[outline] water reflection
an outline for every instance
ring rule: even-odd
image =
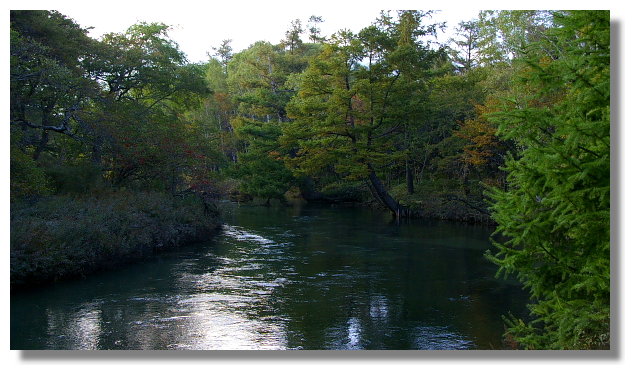
[[[81,281],[63,283],[46,289],[12,296],[11,313],[11,349],[402,349],[486,349],[500,347],[501,315],[508,312],[521,313],[525,298],[516,285],[493,279],[494,267],[482,257],[483,250],[488,247],[488,229],[450,224],[407,223],[398,225],[369,211],[353,209],[312,208],[274,209],[246,207],[231,212],[221,235],[209,243],[187,248]]]
[[[361,328],[360,320],[354,317],[350,317],[347,323],[348,338],[348,342],[345,349],[362,349],[361,342],[362,335]]]
[[[54,348],[66,342],[78,349],[98,349],[102,323],[100,311],[95,303],[88,303],[83,306],[76,312],[69,316],[65,314],[61,314],[55,311],[47,310],[48,322],[48,327],[47,332],[51,339],[48,348]]]
[[[413,329],[412,334],[412,338],[413,344],[416,349],[427,350],[449,350],[470,349],[475,348],[474,344],[471,340],[467,340],[464,336],[457,333],[443,326],[421,326]]]
[[[370,305],[369,312],[371,317],[373,321],[377,321],[386,322],[388,315],[388,310],[389,306],[388,301],[386,297],[381,295],[379,296],[372,296],[370,301]]]

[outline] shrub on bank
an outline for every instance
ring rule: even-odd
[[[407,194],[407,187],[405,183],[392,186],[390,193],[402,204],[415,212],[414,216],[427,219],[443,220],[473,223],[493,224],[485,201],[476,194],[468,196],[466,196],[461,189],[444,187],[442,182],[426,186],[418,185],[413,194]]]
[[[219,225],[218,211],[204,204],[197,196],[177,197],[161,193],[143,192],[119,192],[104,195],[87,197],[54,196],[34,202],[21,202],[11,205],[10,251],[11,255],[11,287],[20,286],[82,275],[141,257],[158,249],[181,245],[208,238]]]

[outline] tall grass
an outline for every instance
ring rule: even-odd
[[[89,197],[55,196],[41,199],[35,203],[20,202],[12,204],[11,215],[10,251],[11,255],[11,288],[71,277],[81,276],[100,269],[108,268],[126,261],[139,258],[158,249],[176,246],[208,238],[219,225],[218,211],[208,208],[196,197],[173,197],[167,194],[147,192],[118,192]]]

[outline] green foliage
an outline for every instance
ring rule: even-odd
[[[322,42],[326,39],[321,36],[321,31],[318,25],[324,21],[321,16],[311,15],[308,20],[308,24],[309,38],[312,43],[317,43]]]
[[[301,39],[301,35],[304,31],[301,21],[298,19],[296,19],[291,22],[289,29],[285,33],[285,39],[282,40],[281,43],[285,48],[289,48],[290,53],[294,54],[293,53],[302,46],[303,43]]]
[[[11,112],[12,138],[20,140],[13,143],[24,152],[28,149],[35,159],[44,158],[59,191],[87,192],[102,175],[116,186],[131,185],[164,189],[173,191],[207,174],[203,163],[219,160],[219,153],[204,142],[208,130],[200,123],[188,117],[187,113],[201,106],[205,95],[209,93],[204,77],[206,72],[203,66],[187,63],[184,55],[169,37],[169,26],[158,23],[141,23],[131,26],[125,33],[110,33],[100,41],[89,38],[86,31],[59,13],[44,11],[12,11],[11,16]],[[85,177],[75,178],[68,176],[77,173]]]
[[[294,92],[296,74],[304,68],[307,53],[311,54],[311,50],[305,48],[297,39],[299,35],[299,29],[287,35],[291,39],[288,51],[265,42],[257,42],[247,49],[235,55],[229,64],[227,82],[230,92],[238,104],[236,115],[231,118],[231,126],[245,149],[237,156],[237,163],[229,174],[242,180],[241,189],[248,194],[268,199],[282,199],[294,182],[293,175],[283,162],[283,157],[289,152],[289,148],[280,144],[279,140],[284,124],[289,122],[286,107]],[[300,25],[295,23],[296,29]]]
[[[228,93],[227,78],[227,74],[225,71],[226,69],[221,61],[214,59],[210,59],[207,65],[205,75],[205,81],[209,89],[214,93]]]
[[[241,190],[249,195],[263,198],[284,200],[284,195],[291,187],[295,181],[291,171],[286,168],[283,161],[270,156],[269,157],[258,154],[250,153],[242,154],[234,172],[229,174],[242,180]]]
[[[390,12],[384,12],[375,24],[364,29],[357,35],[347,32],[342,32],[330,40],[318,57],[314,58],[302,77],[299,93],[291,102],[288,109],[295,121],[285,127],[284,140],[300,151],[287,161],[298,170],[310,174],[335,172],[342,178],[359,181],[378,173],[381,180],[372,178],[371,189],[378,191],[373,195],[394,211],[406,212],[387,195],[381,181],[388,182],[406,180],[409,194],[429,183],[426,179],[438,171],[439,159],[453,158],[460,150],[460,146],[448,150],[446,141],[460,122],[473,114],[473,104],[482,100],[484,90],[477,84],[483,77],[478,72],[457,76],[443,49],[436,50],[426,39],[435,34],[438,24],[424,24],[429,12],[398,11],[395,18]]]
[[[240,154],[238,161],[228,175],[242,180],[241,190],[250,195],[267,199],[267,201],[272,198],[282,200],[285,192],[289,190],[295,181],[291,171],[285,166],[278,141],[280,134],[280,124],[276,122],[263,122],[242,117],[234,119],[233,124],[238,136],[249,144],[247,151]]]
[[[52,192],[51,184],[43,169],[38,166],[31,156],[24,153],[17,146],[12,146],[10,150],[10,197],[12,202],[19,199],[37,196],[45,196]]]
[[[110,34],[104,38],[109,56],[119,62],[103,67],[103,74],[99,79],[106,83],[108,91],[104,93],[106,100],[99,103],[109,115],[99,120],[106,143],[103,148],[107,157],[105,161],[112,172],[106,176],[116,185],[138,185],[174,191],[187,189],[188,181],[195,182],[199,178],[205,178],[204,162],[216,163],[220,156],[205,140],[209,134],[208,129],[193,117],[188,115],[202,104],[204,95],[208,93],[204,77],[206,73],[204,66],[185,64],[184,56],[167,36],[169,28],[162,24],[140,24],[132,26],[125,34]]]
[[[131,98],[153,100],[153,96],[142,90],[148,86],[152,86],[154,92],[160,96],[173,90],[178,90],[181,80],[175,80],[175,70],[184,65],[186,61],[184,55],[178,48],[175,42],[168,37],[169,26],[159,23],[139,23],[130,27],[123,33],[111,33],[104,36],[101,47],[99,59],[94,61],[93,69],[98,72],[97,79],[105,84],[111,96],[116,100],[120,100],[125,97]]]
[[[333,201],[350,202],[363,202],[369,198],[367,188],[365,184],[357,181],[341,180],[336,182],[324,185],[321,191],[325,198]]]
[[[546,30],[553,26],[552,11],[534,10],[489,10],[480,12],[476,25],[478,31],[476,45],[478,52],[480,63],[487,65],[507,65],[513,60],[523,55],[523,50],[528,44],[536,42],[541,39]]]
[[[518,159],[507,159],[508,189],[492,191],[494,218],[499,224],[498,230],[507,240],[497,245],[498,253],[489,257],[500,266],[500,273],[517,275],[529,290],[535,302],[529,307],[535,319],[530,324],[512,318],[510,332],[523,347],[534,349],[584,349],[609,348],[610,294],[610,32],[608,11],[573,11],[555,14],[556,27],[547,32],[543,40],[527,47],[527,67],[520,78],[526,95],[513,100],[507,109],[495,117],[503,138],[512,139],[522,147]],[[557,50],[557,57],[546,54],[551,49]]]
[[[388,13],[383,13],[381,18],[373,25],[363,29],[357,35],[347,31],[341,31],[325,44],[320,53],[311,60],[309,66],[300,77],[299,92],[287,106],[292,122],[284,124],[282,143],[298,151],[286,159],[287,163],[299,173],[313,175],[334,172],[342,179],[353,181],[364,181],[375,175],[376,166],[382,168],[382,178],[385,166],[409,165],[414,154],[415,140],[425,127],[425,103],[429,95],[428,82],[441,56],[420,38],[433,33],[435,25],[425,25],[423,19],[429,14],[416,11],[400,11],[395,19]],[[385,196],[386,192],[379,179],[373,178],[373,188]],[[393,209],[397,209],[396,204],[388,204]]]
[[[51,183],[55,190],[55,193],[64,194],[75,193],[73,194],[87,193],[102,189],[102,171],[100,166],[85,160],[78,160],[72,164],[62,165],[53,165],[46,168],[46,174],[50,177]]]
[[[464,22],[460,22],[458,27],[455,29],[457,36],[450,39],[450,43],[455,48],[450,48],[449,53],[455,65],[460,72],[468,72],[478,65],[478,54],[477,50],[479,41],[481,37],[478,23],[474,20]]]
[[[57,12],[39,11],[11,11],[11,57],[10,72],[11,124],[14,129],[20,129],[26,136],[21,140],[36,146],[35,159],[45,146],[46,133],[54,132],[77,138],[84,129],[77,117],[97,92],[97,84],[90,79],[90,70],[88,66],[96,49],[97,43],[86,35],[87,31],[82,29],[71,20]],[[45,134],[38,140],[31,136],[34,129]]]

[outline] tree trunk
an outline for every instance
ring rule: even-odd
[[[97,166],[101,166],[102,156],[102,149],[103,141],[98,137],[93,141],[92,146],[92,151],[91,160],[93,164]]]
[[[466,199],[470,194],[469,182],[468,178],[469,172],[469,168],[467,165],[463,167],[462,174],[462,180],[461,182]]]
[[[42,130],[42,132],[40,140],[36,146],[36,147],[33,154],[33,160],[38,160],[42,151],[44,150],[49,140],[48,130]]]
[[[397,202],[389,193],[386,189],[384,185],[381,181],[377,176],[374,170],[371,165],[368,165],[369,171],[369,177],[370,185],[374,191],[375,195],[379,198],[380,202],[393,213],[394,216],[398,217],[403,217],[408,215],[408,209]]]
[[[414,194],[414,183],[412,166],[410,161],[407,161],[406,168],[407,191],[407,193],[410,195]]]
[[[467,197],[469,197],[470,193],[471,193],[469,185],[469,181],[467,177],[469,175],[465,174],[463,177],[462,182],[464,194]]]

